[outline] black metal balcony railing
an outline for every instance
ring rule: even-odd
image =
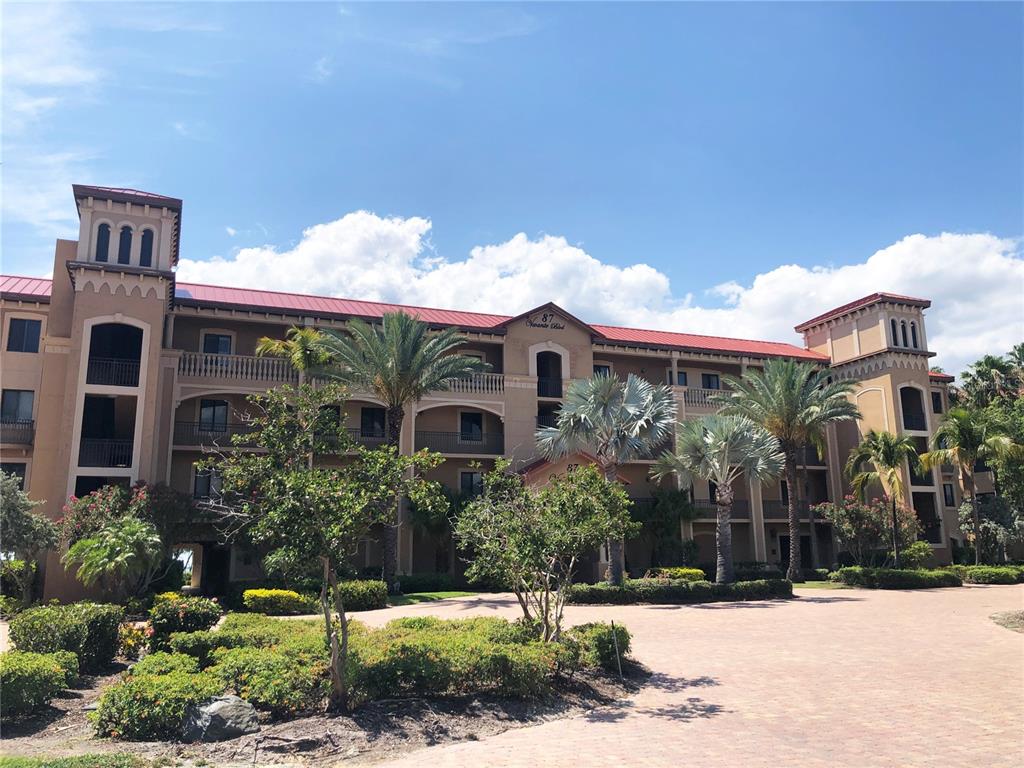
[[[924,470],[923,468],[915,469],[911,466],[910,471],[911,485],[918,486],[930,486],[934,485],[933,471]]]
[[[774,500],[764,500],[762,503],[763,517],[766,520],[788,520],[789,512],[789,506],[788,501]],[[810,505],[802,501],[799,505],[800,511],[799,515],[801,520],[805,520],[809,519],[809,507],[821,502],[814,502]],[[819,520],[823,519],[819,512],[815,512],[815,520]]]
[[[798,464],[805,466],[825,466],[825,462],[821,457],[816,449],[812,446],[805,446],[798,452],[797,457]]]
[[[698,509],[698,517],[704,519],[717,517],[717,505],[713,499],[695,499],[692,504]],[[744,520],[750,518],[750,505],[748,500],[744,499],[734,499],[731,510],[731,519],[736,520]]]
[[[83,467],[128,467],[132,465],[133,439],[81,438],[78,466]]]
[[[105,358],[98,358],[90,357],[87,366],[87,384],[132,387],[138,387],[140,367],[140,360]]]
[[[903,418],[903,424],[905,429],[919,431],[927,430],[925,413],[904,413]]]
[[[500,455],[504,453],[504,433],[484,433],[472,436],[458,432],[447,432],[417,431],[415,435],[416,450],[425,448],[442,453],[455,454],[494,455]]]
[[[238,443],[233,439],[235,435],[249,435],[254,431],[253,426],[246,424],[212,424],[200,422],[176,422],[174,426],[174,433],[173,444],[181,446],[210,446],[229,447],[237,445],[250,448],[254,443],[249,439]]]
[[[33,444],[34,438],[34,420],[25,420],[9,419],[5,418],[0,423],[0,442],[10,444],[29,445]]]
[[[539,397],[562,398],[562,378],[554,378],[540,377],[537,381],[537,393]]]
[[[384,430],[353,428],[347,428],[348,437],[354,442],[368,448],[373,449],[386,444],[387,440]]]

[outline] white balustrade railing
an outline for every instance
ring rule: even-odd
[[[689,387],[684,390],[684,402],[687,407],[712,409],[716,407],[712,402],[711,398],[716,395],[722,394],[722,390],[718,389],[710,389]]]
[[[286,358],[189,352],[184,352],[179,360],[178,371],[180,377],[195,377],[267,382],[296,382],[299,377]]]
[[[504,390],[504,375],[499,373],[477,373],[467,378],[457,379],[450,382],[448,391],[463,394],[501,394]]]

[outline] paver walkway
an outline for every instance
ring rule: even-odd
[[[696,606],[569,607],[570,622],[616,619],[626,625],[634,635],[634,655],[655,673],[650,684],[630,701],[581,716],[510,731],[482,741],[457,743],[415,752],[385,765],[404,766],[655,766],[774,768],[939,766],[943,768],[1024,767],[1024,636],[996,625],[987,617],[994,612],[1024,608],[1024,584],[906,592],[797,589],[800,600]],[[359,614],[361,620],[377,624],[400,615],[516,615],[517,607],[509,598],[467,598]]]

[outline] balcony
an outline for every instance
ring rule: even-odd
[[[504,375],[499,373],[477,373],[465,378],[461,378],[450,382],[447,392],[475,395],[501,395],[504,391]]]
[[[666,440],[650,449],[642,452],[633,460],[638,461],[656,461],[661,455],[667,451],[671,451],[674,447],[674,438],[669,436]]]
[[[558,398],[562,398],[562,378],[557,378],[539,377],[537,380],[537,393],[538,397]]]
[[[447,454],[500,455],[504,454],[504,433],[484,433],[471,437],[458,432],[448,432],[416,431],[415,436],[415,446],[417,450],[425,448],[437,452]]]
[[[177,446],[198,447],[252,447],[254,443],[248,440],[237,442],[233,439],[235,435],[250,435],[253,431],[253,426],[246,424],[236,424],[214,425],[197,422],[176,422],[174,426],[173,444]]]
[[[789,514],[788,501],[774,500],[765,500],[762,502],[763,516],[764,520],[789,520]],[[809,505],[805,502],[799,504],[800,510],[800,520],[809,520]],[[815,512],[815,521],[823,519],[819,512]],[[814,502],[815,505],[823,502]]]
[[[137,387],[139,382],[140,361],[136,359],[125,359],[98,357],[89,357],[87,368],[86,383],[90,385],[100,385],[124,387]]]
[[[34,440],[34,420],[3,419],[0,423],[0,442],[7,444],[26,445],[32,445]]]
[[[821,458],[816,449],[812,446],[805,446],[797,453],[797,463],[802,466],[825,466],[826,462]]]
[[[80,445],[78,467],[130,467],[132,463],[133,439],[82,438]]]
[[[687,387],[682,389],[683,393],[683,400],[687,410],[703,410],[714,411],[718,407],[712,403],[712,397],[723,394],[726,390],[705,388]]]
[[[693,506],[698,510],[697,515],[699,519],[717,518],[717,505],[714,500],[708,499],[694,499]],[[748,500],[744,499],[735,499],[732,504],[731,515],[731,520],[746,520],[750,519],[750,505]]]
[[[286,358],[189,352],[184,352],[179,360],[178,369],[179,377],[189,379],[210,379],[273,385],[285,383],[298,383],[298,374]]]
[[[355,428],[347,428],[347,432],[349,439],[358,444],[370,449],[374,449],[386,444],[387,440],[384,430],[379,430]]]
[[[925,431],[927,428],[926,418],[924,413],[906,412],[903,415],[903,423],[904,429],[916,431]]]

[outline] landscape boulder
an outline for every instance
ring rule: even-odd
[[[203,703],[190,708],[186,720],[183,735],[184,741],[200,741],[209,742],[220,741],[258,732],[260,728],[256,711],[252,704],[237,696],[229,695],[215,697]]]

